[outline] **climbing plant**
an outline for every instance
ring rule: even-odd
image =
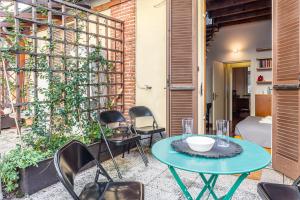
[[[66,50],[55,53],[59,55],[55,62],[52,56],[60,43],[53,39],[52,24],[48,24],[45,36],[40,36],[40,40],[45,41],[40,43],[25,37],[21,26],[19,30],[14,26],[7,29],[4,35],[0,35],[0,55],[1,61],[8,69],[12,73],[25,75],[26,81],[21,89],[19,96],[23,98],[28,98],[26,102],[16,102],[25,104],[19,107],[22,113],[26,113],[27,117],[32,119],[32,124],[28,126],[29,130],[27,134],[22,135],[22,144],[7,154],[0,162],[0,176],[6,191],[11,192],[15,191],[18,187],[18,183],[19,177],[18,170],[36,164],[43,159],[51,157],[57,149],[72,139],[76,139],[89,144],[100,140],[100,125],[93,120],[93,116],[102,109],[113,109],[115,102],[111,100],[108,94],[106,102],[102,103],[100,107],[90,108],[90,98],[86,94],[92,92],[90,82],[101,75],[102,79],[94,84],[100,89],[106,87],[98,95],[104,95],[110,89],[111,77],[111,73],[116,69],[114,64],[108,60],[107,50],[108,45],[104,51],[100,41],[90,46],[85,44],[85,53],[78,53],[81,49],[77,47],[82,45],[82,40],[95,40],[99,39],[99,35],[92,34],[86,39],[86,28],[83,23],[78,23],[74,32],[75,36],[75,40],[72,45],[77,51],[77,55],[67,55]],[[7,17],[4,22],[11,23],[15,23],[15,18],[10,13],[8,8],[14,4],[3,6],[0,0],[0,9],[7,13]],[[78,22],[82,18],[87,16],[87,14],[77,9],[72,13],[79,17],[73,19]],[[36,12],[43,16],[47,16],[49,11],[42,6],[37,5]],[[22,54],[26,55],[25,63],[23,67],[18,66],[17,56]],[[17,88],[17,84],[10,81],[12,93],[16,93]],[[112,130],[105,128],[105,135],[110,136]],[[69,1],[73,3],[77,3],[80,1],[74,0]],[[59,48],[67,48],[63,45]],[[101,104],[97,101],[97,105]]]

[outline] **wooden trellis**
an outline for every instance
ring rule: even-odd
[[[6,69],[11,81],[15,84],[12,93],[15,97],[14,102],[17,120],[21,125],[22,112],[31,104],[33,99],[41,99],[40,103],[43,103],[39,89],[43,81],[39,79],[39,75],[46,72],[39,67],[39,60],[42,56],[46,56],[49,66],[53,73],[61,74],[61,78],[68,83],[68,79],[62,74],[69,71],[87,74],[88,82],[82,85],[85,89],[85,93],[87,109],[83,110],[90,117],[92,112],[108,109],[108,103],[111,102],[110,109],[124,110],[124,71],[123,67],[124,53],[124,25],[123,21],[97,13],[88,9],[60,0],[16,0],[12,1],[6,0],[0,0],[0,4],[6,5],[11,4],[10,9],[6,10],[0,10],[0,38],[4,40],[8,37],[12,36],[11,29],[18,35],[17,42],[22,46],[30,43],[32,48],[8,49],[0,51],[7,51],[13,55],[15,59],[15,63],[7,63]],[[86,59],[101,44],[101,51],[109,64],[110,69],[103,69],[98,62],[92,63],[89,65],[97,65],[84,71],[80,66],[81,60]],[[9,106],[9,102],[7,102],[7,88],[5,84],[1,84],[1,108]],[[34,58],[33,67],[27,67],[27,62],[29,57]],[[62,58],[76,64],[76,68],[68,66],[67,62],[61,62]],[[43,45],[53,46],[53,49],[47,49],[45,52],[40,49]],[[4,77],[3,72],[3,66],[1,67],[0,78]],[[29,90],[33,91],[33,94],[29,94]],[[51,110],[49,115],[52,116]]]

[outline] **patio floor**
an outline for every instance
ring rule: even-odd
[[[20,142],[20,136],[17,135],[15,129],[8,129],[6,130],[2,130],[0,136],[0,155],[2,155],[7,152],[11,149],[15,148],[16,144]]]
[[[132,151],[129,155],[127,153],[123,159],[121,156],[117,156],[117,161],[121,169],[123,176],[123,180],[139,181],[145,184],[145,200],[181,200],[185,199],[182,194],[178,186],[166,166],[158,161],[148,152],[148,157],[150,162],[148,167],[145,167],[138,154],[137,151]],[[71,199],[66,191],[60,183],[57,183],[34,194],[29,197],[22,199],[26,200],[28,199],[37,200],[62,200]],[[256,190],[257,181],[247,179],[242,184],[234,195],[233,199],[245,200],[246,199],[252,200],[259,199]],[[197,174],[190,173],[178,170],[178,171],[184,182],[188,187],[193,197],[196,197],[203,185]],[[237,178],[236,176],[221,176],[218,181],[215,187],[218,195],[224,194]],[[96,168],[93,168],[78,175],[76,182],[76,190],[80,191],[85,184],[92,181],[94,177]],[[283,176],[270,169],[264,169],[261,181],[266,181],[279,183],[283,182]],[[116,172],[111,161],[107,161],[102,164],[113,178],[114,180],[118,180]]]
[[[181,191],[168,169],[167,166],[161,163],[152,156],[150,150],[146,149],[149,161],[149,166],[145,167],[137,151],[133,149],[130,154],[125,153],[125,158],[118,156],[116,159],[122,172],[123,180],[139,181],[145,184],[145,200],[181,200],[185,199],[182,195]],[[24,200],[66,200],[71,198],[60,182],[38,192],[30,196],[22,198]],[[258,181],[246,179],[241,185],[233,197],[233,199],[246,200],[252,200],[259,199],[256,190],[256,188]],[[178,170],[180,176],[188,188],[193,197],[197,196],[203,186],[203,184],[200,178],[197,174]],[[292,181],[287,178],[282,178],[284,176],[269,168],[263,170],[262,177],[260,181],[264,181],[278,183],[285,183],[290,184]],[[232,186],[237,177],[235,176],[220,176],[215,186],[217,195],[221,196],[227,192],[230,186]],[[96,169],[94,167],[78,175],[75,182],[75,190],[79,193],[85,184],[93,181]],[[14,142],[10,139],[19,139],[14,136],[6,132],[0,135],[0,152],[2,152],[12,147]],[[111,160],[101,163],[115,181],[119,180]],[[4,137],[7,142],[3,142]]]

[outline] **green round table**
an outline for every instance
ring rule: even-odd
[[[261,147],[253,143],[243,140],[230,138],[230,140],[238,144],[243,148],[243,152],[235,157],[218,159],[197,157],[177,152],[171,147],[171,142],[180,138],[183,136],[176,136],[174,137],[166,138],[154,144],[152,148],[152,153],[156,159],[157,159],[161,162],[166,164],[171,172],[186,198],[189,200],[193,199],[178,175],[175,168],[187,171],[199,173],[205,185],[199,194],[196,199],[199,200],[204,194],[207,189],[214,199],[219,199],[214,191],[214,187],[219,175],[226,175],[241,174],[225,196],[220,199],[228,200],[231,199],[234,193],[241,183],[250,173],[266,167],[271,162],[271,157],[269,153]],[[210,175],[208,179],[206,178],[205,174]],[[215,137],[214,135],[209,137]]]

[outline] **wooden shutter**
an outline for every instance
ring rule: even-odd
[[[197,132],[197,7],[196,0],[168,0],[168,63],[167,65],[168,69],[167,94],[168,98],[167,102],[168,124],[168,133],[172,135],[181,134],[182,132],[181,122],[183,118],[192,117],[194,120],[194,132]]]
[[[273,79],[274,88],[273,95],[273,140],[272,144],[273,150],[273,168],[292,178],[297,178],[300,174],[300,103],[299,80],[299,74],[300,70],[299,63],[299,27],[299,19],[300,11],[299,0],[273,0],[273,60],[274,64]]]

